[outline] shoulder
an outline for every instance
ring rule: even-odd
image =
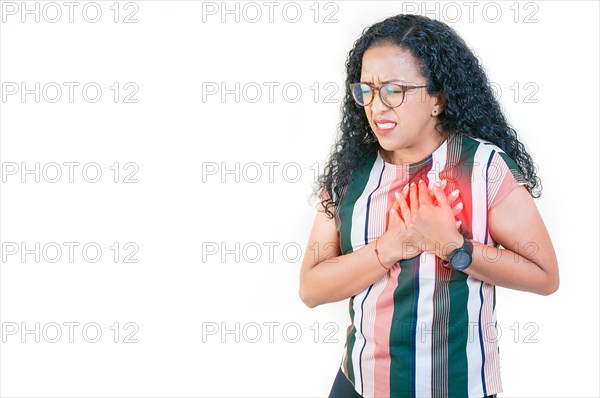
[[[466,142],[474,146],[479,150],[484,151],[489,153],[494,152],[505,152],[499,146],[488,140],[482,138],[472,137],[467,135],[463,135],[463,142]]]
[[[473,160],[476,156],[479,161],[485,158],[494,152],[504,152],[501,148],[495,144],[487,140],[471,136],[464,133],[458,133],[450,136],[448,140],[448,151],[450,156],[458,156],[463,161]]]
[[[476,147],[477,152],[480,152],[487,161],[485,166],[491,174],[500,174],[504,175],[506,171],[510,171],[510,174],[518,184],[526,184],[527,182],[518,163],[511,157],[500,147],[491,141],[480,138],[473,137],[464,135],[463,138],[463,142],[469,143]]]

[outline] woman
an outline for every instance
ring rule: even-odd
[[[558,266],[552,242],[533,201],[541,191],[533,161],[505,119],[486,76],[476,57],[454,30],[441,22],[416,15],[396,15],[367,28],[355,43],[347,58],[347,83],[339,141],[335,145],[315,192],[321,197],[300,272],[300,297],[309,308],[349,298],[350,324],[341,365],[329,396],[400,397],[487,397],[501,392],[495,310],[495,285],[545,295],[555,292],[559,286]]]

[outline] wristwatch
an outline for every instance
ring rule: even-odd
[[[462,271],[469,267],[472,261],[472,257],[473,247],[472,241],[465,237],[464,242],[462,246],[452,251],[448,258],[448,263],[450,268],[457,271]]]

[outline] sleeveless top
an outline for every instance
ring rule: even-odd
[[[346,331],[346,340],[340,368],[359,394],[366,397],[482,397],[502,392],[495,304],[495,286],[443,266],[440,258],[431,253],[423,253],[414,258],[403,260],[375,283],[349,299],[350,324]],[[385,234],[388,214],[395,200],[394,193],[410,182],[447,180],[446,195],[458,188],[461,192],[454,204],[462,201],[464,205],[457,219],[462,221],[460,229],[465,237],[495,247],[499,246],[488,232],[488,210],[499,202],[514,189],[526,183],[517,164],[497,146],[488,141],[462,135],[451,135],[429,156],[419,162],[397,165],[385,162],[378,150],[352,173],[350,181],[341,194],[342,200],[334,210],[336,226],[339,234],[341,254],[349,254]],[[321,197],[336,195],[333,191],[323,189]]]

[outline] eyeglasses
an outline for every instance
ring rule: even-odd
[[[399,107],[404,101],[406,91],[413,89],[427,87],[426,85],[416,86],[408,86],[395,83],[387,83],[378,88],[368,83],[352,83],[350,86],[354,100],[359,105],[364,107],[371,104],[375,96],[374,92],[379,91],[380,97],[382,101],[387,107],[394,108]]]

